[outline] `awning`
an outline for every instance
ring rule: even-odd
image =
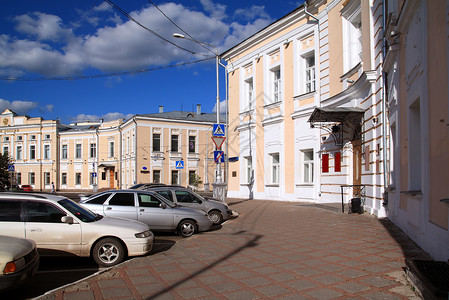
[[[362,119],[365,111],[364,109],[353,107],[326,107],[324,108],[316,108],[313,112],[308,121],[312,125],[315,123],[330,123],[335,122],[348,123],[355,126],[360,125]]]
[[[116,166],[115,164],[109,163],[101,163],[97,166],[100,168],[115,168]]]

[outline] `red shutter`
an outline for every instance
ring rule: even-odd
[[[335,152],[334,155],[334,171],[337,172],[341,172],[341,152]]]
[[[329,154],[322,154],[322,173],[328,173],[329,171]]]

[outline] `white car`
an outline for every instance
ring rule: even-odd
[[[138,256],[147,254],[152,250],[154,235],[146,224],[132,220],[104,217],[93,212],[64,197],[47,194],[0,193],[0,232],[4,235],[30,239],[34,240],[41,255],[75,255],[85,257],[92,256],[98,265],[106,267],[115,265],[123,261],[126,256]]]
[[[0,235],[0,291],[18,287],[23,284],[35,274],[39,266],[39,255],[37,251],[36,244],[34,241],[26,239]]]

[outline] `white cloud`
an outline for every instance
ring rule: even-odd
[[[88,34],[81,35],[66,27],[62,19],[57,16],[37,12],[15,17],[17,32],[28,35],[29,39],[21,39],[11,35],[0,35],[0,74],[12,76],[28,72],[49,76],[81,75],[84,69],[96,69],[107,72],[129,71],[170,64],[176,61],[187,61],[195,58],[193,55],[163,41],[126,18],[122,23],[116,13],[103,3],[87,13],[79,15],[83,23],[70,23],[76,28],[89,23],[94,24],[109,23]],[[256,12],[248,18],[256,18],[244,24],[226,22],[226,5],[215,3],[211,0],[200,0],[205,12],[192,10],[179,4],[169,2],[158,6],[162,11],[197,40],[214,45],[221,51],[228,49],[272,22],[261,6],[254,6]],[[129,13],[137,21],[169,40],[185,48],[204,54],[212,54],[192,41],[172,38],[172,34],[179,31],[155,7],[149,6]],[[244,12],[240,10],[234,15],[241,16]],[[196,58],[205,58],[199,54]]]
[[[227,104],[226,100],[224,100],[220,102],[220,114],[225,114],[227,110]],[[212,111],[214,113],[216,113],[217,109],[216,111],[216,107],[217,107],[216,102]]]
[[[77,123],[82,122],[98,122],[102,120],[105,121],[111,121],[121,119],[127,120],[133,116],[132,114],[128,114],[126,115],[121,113],[115,112],[113,113],[108,113],[100,116],[96,115],[92,115],[80,114],[72,118],[71,117],[71,122]]]
[[[0,98],[0,112],[2,112],[7,109],[9,109],[20,115],[27,115],[30,111],[34,109],[38,106],[38,102],[24,101],[20,101],[16,100],[14,101],[10,101],[3,99]]]
[[[260,6],[254,5],[250,7],[252,8],[238,9],[235,12],[235,16],[247,20],[247,21],[257,19],[263,19],[270,20],[269,14],[265,11],[265,6]]]

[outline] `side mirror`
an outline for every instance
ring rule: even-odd
[[[168,208],[167,207],[167,205],[165,203],[161,202],[159,206],[164,209]]]
[[[69,216],[63,216],[62,218],[61,216],[61,221],[62,223],[73,224],[74,222],[73,217]]]

